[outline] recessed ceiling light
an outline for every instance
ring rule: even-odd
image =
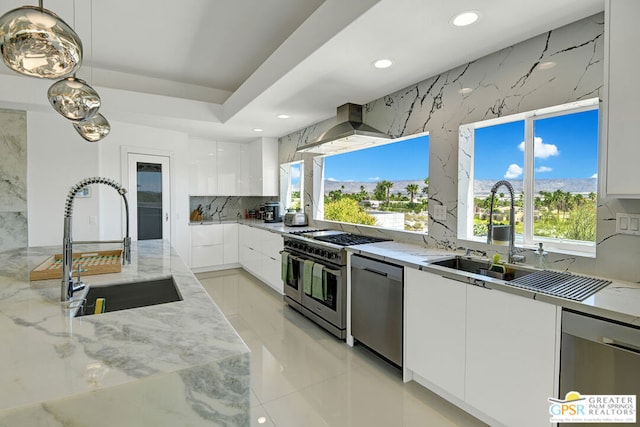
[[[372,63],[372,66],[379,69],[383,69],[391,67],[394,63],[389,59],[378,59]]]
[[[464,95],[473,92],[474,89],[469,87],[465,87],[458,89],[458,91],[457,92]]]
[[[253,128],[253,131],[256,132],[263,132],[263,129],[261,128]]]
[[[473,11],[466,11],[458,14],[453,17],[450,21],[451,24],[457,27],[462,27],[470,25],[476,22],[480,17],[479,12],[471,10]]]
[[[266,423],[267,420],[266,417],[262,416],[259,416],[257,420],[259,424],[263,424]]]
[[[286,119],[290,118],[290,115],[286,114],[279,114],[277,117],[277,118],[282,119]]]
[[[545,70],[550,69],[556,66],[557,64],[556,62],[552,61],[546,61],[548,62],[543,62],[539,64],[538,64],[536,68],[540,70]]]

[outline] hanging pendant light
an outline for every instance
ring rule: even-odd
[[[34,77],[55,79],[74,73],[80,68],[82,60],[82,43],[77,34],[60,18],[52,12],[42,7],[42,0],[40,0],[39,7],[25,6],[10,11],[0,17],[0,51],[7,66],[18,73]]]
[[[86,140],[90,142],[96,142],[102,139],[108,135],[110,131],[110,125],[106,118],[102,114],[98,113],[93,117],[87,120],[73,123],[73,125],[77,132]]]
[[[96,91],[84,81],[74,76],[65,78],[53,84],[48,91],[48,99],[53,108],[59,113],[66,118],[73,121],[83,121],[92,118],[97,112],[100,107],[101,103],[100,97]]]

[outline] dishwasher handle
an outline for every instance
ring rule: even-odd
[[[372,273],[378,275],[385,277],[389,276],[388,275],[388,273],[375,270],[366,267],[356,266],[352,266],[355,268]]]
[[[386,278],[390,280],[402,282],[403,280],[403,268],[399,266],[376,260],[356,255],[351,256],[351,268],[370,273]]]

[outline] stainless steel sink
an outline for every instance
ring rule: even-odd
[[[86,295],[86,301],[83,307],[76,313],[76,317],[94,314],[97,298],[105,298],[105,312],[110,312],[173,302],[182,300],[172,277],[167,278],[135,282],[95,286],[91,286]]]
[[[505,266],[506,270],[504,273],[490,270],[491,262],[488,260],[481,260],[460,256],[456,256],[451,258],[435,262],[431,262],[431,264],[466,272],[487,276],[504,280],[513,280],[527,275],[535,271],[525,267],[515,266],[510,264]]]

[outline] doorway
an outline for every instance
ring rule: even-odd
[[[170,160],[167,156],[128,153],[128,169],[130,216],[130,232],[133,240],[139,240],[162,239],[170,241],[171,220],[170,211]]]

